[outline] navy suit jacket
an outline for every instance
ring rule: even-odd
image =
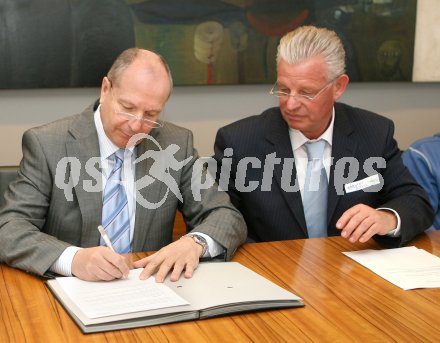
[[[390,246],[400,246],[431,225],[433,218],[433,212],[424,191],[415,181],[402,162],[400,151],[394,138],[394,126],[391,120],[374,113],[340,103],[336,103],[332,150],[333,163],[330,169],[327,212],[328,236],[340,236],[340,230],[336,229],[336,223],[343,213],[354,205],[362,203],[375,208],[384,207],[396,210],[401,219],[401,236],[397,238],[385,236],[375,236],[382,244]],[[280,186],[284,168],[288,168],[290,163],[292,186],[296,179],[296,171],[293,153],[287,125],[281,115],[280,109],[277,107],[268,109],[259,115],[245,118],[222,128],[218,131],[215,142],[215,158],[218,162],[217,179],[226,187],[233,203],[242,213],[247,224],[249,239],[256,241],[269,241],[308,238],[307,230],[300,191],[286,191]],[[348,194],[335,186],[335,166],[341,158],[354,157],[359,163],[359,171],[354,181],[361,180],[373,174],[370,169],[367,173],[363,167],[366,160],[372,157],[382,157],[386,162],[385,169],[373,164],[374,174],[379,174],[383,179],[383,186],[380,191],[367,192],[360,190]],[[262,164],[248,164],[246,174],[246,185],[254,181],[259,182],[259,187],[250,192],[241,192],[236,188],[237,168],[239,161],[246,157],[258,158]],[[281,159],[281,163],[275,163],[270,188],[262,190],[262,180],[270,174],[270,168],[264,173],[264,164],[268,155],[274,153]],[[223,183],[228,172],[228,165],[230,165],[230,176],[228,184]],[[232,148],[232,157],[230,150],[224,155],[225,148]],[[223,174],[221,179],[220,174],[223,169]]]

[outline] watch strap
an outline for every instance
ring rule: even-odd
[[[203,236],[196,234],[189,233],[182,237],[191,237],[194,241],[196,243],[202,246],[202,251],[200,255],[200,257],[203,257],[208,249],[208,245],[206,240]]]

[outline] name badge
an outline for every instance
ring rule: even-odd
[[[361,180],[350,183],[344,185],[345,191],[347,193],[349,193],[364,189],[372,186],[380,184],[380,179],[378,174],[377,174],[370,176]]]

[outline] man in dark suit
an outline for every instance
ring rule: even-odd
[[[201,257],[214,257],[222,254],[229,260],[237,248],[246,239],[246,228],[242,216],[231,204],[227,195],[213,188],[195,191],[192,183],[203,177],[197,153],[193,146],[192,133],[188,130],[158,119],[172,89],[172,80],[167,64],[159,55],[146,50],[128,49],[117,58],[107,76],[103,78],[100,97],[100,104],[96,110],[91,106],[80,114],[28,130],[23,137],[23,156],[16,180],[5,194],[6,205],[0,210],[0,262],[41,275],[50,271],[64,275],[73,275],[86,280],[110,280],[128,275],[128,268],[123,254],[132,251],[160,250],[151,256],[135,262],[134,267],[145,267],[141,277],[145,278],[157,271],[156,280],[161,282],[170,271],[172,280],[176,280],[183,272],[186,278],[191,276]],[[177,208],[181,211],[191,232],[187,236],[172,243],[173,224]],[[116,252],[105,246],[96,227],[103,225]]]
[[[215,158],[218,163],[217,176],[220,187],[226,188],[234,205],[242,212],[248,227],[248,240],[253,241],[269,241],[341,235],[351,241],[367,242],[371,237],[391,246],[397,246],[405,243],[432,224],[433,214],[424,192],[403,165],[397,144],[393,137],[394,129],[392,121],[374,113],[335,102],[344,92],[349,81],[345,71],[345,52],[340,40],[334,31],[305,25],[285,35],[280,41],[277,59],[277,81],[271,91],[279,100],[279,107],[269,109],[257,116],[245,118],[220,129],[215,140]],[[325,178],[319,185],[323,185],[323,203],[306,203],[305,196],[312,188],[305,185],[309,172],[308,145],[318,141],[322,142],[321,169]],[[315,211],[323,218],[323,228],[318,228],[311,224],[315,218],[306,213]]]

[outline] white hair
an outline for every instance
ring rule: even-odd
[[[281,39],[278,47],[277,58],[277,64],[281,59],[290,64],[295,64],[310,58],[317,56],[322,56],[327,64],[328,70],[327,80],[333,80],[337,77],[345,73],[345,51],[342,42],[335,32],[324,28],[320,28],[313,26],[302,26],[284,35]]]

